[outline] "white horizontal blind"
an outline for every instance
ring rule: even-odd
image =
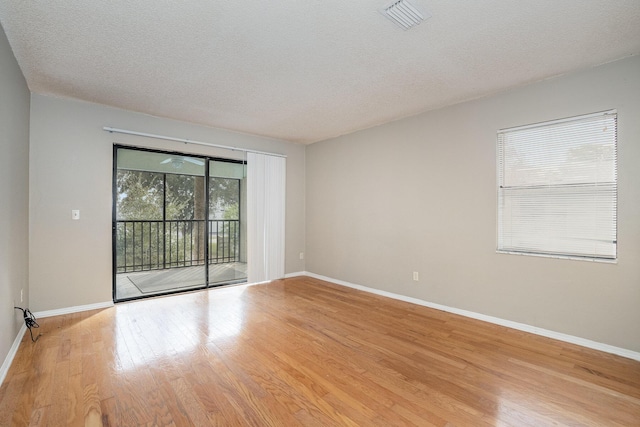
[[[616,259],[617,253],[617,115],[615,111],[600,113],[498,131],[498,251],[587,258],[592,259]]]

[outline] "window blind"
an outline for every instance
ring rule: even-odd
[[[285,276],[285,223],[286,161],[283,157],[247,152],[247,205],[248,283],[255,283],[279,279]]]
[[[498,131],[497,153],[498,175],[498,213],[497,246],[499,252],[509,252],[608,260],[617,259],[617,113],[613,111],[599,113],[508,129]]]

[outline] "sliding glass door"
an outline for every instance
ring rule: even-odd
[[[245,193],[244,164],[225,162],[210,159],[208,171],[208,198],[209,202],[208,213],[209,222],[208,273],[208,283],[212,286],[223,284],[244,282],[247,278],[246,240],[246,219],[245,209],[246,203],[242,202]]]
[[[246,281],[246,257],[241,256],[244,242],[242,206],[244,165],[238,162],[179,154],[114,146],[113,258],[114,262],[114,301],[119,301]]]

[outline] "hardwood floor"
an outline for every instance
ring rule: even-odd
[[[304,277],[298,277],[250,287],[240,286],[121,304],[109,309],[40,319],[42,337],[33,345],[27,332],[0,392],[0,426],[128,425],[321,426],[343,425],[350,426],[544,426],[549,425],[640,426],[640,362],[374,295]]]

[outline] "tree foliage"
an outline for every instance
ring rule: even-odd
[[[162,214],[164,181],[163,174],[159,173],[124,170],[119,170],[117,174],[117,202],[116,211],[118,220],[162,220]]]
[[[210,202],[209,219],[239,219],[239,210],[240,182],[238,179],[224,178],[210,178],[209,197]]]
[[[203,194],[202,190],[197,192],[197,186],[204,186],[204,180],[196,176],[127,170],[118,170],[117,177],[117,220],[163,220],[163,207],[164,205],[167,220],[188,220],[202,218],[202,215],[197,215],[195,208],[202,205],[195,202],[196,194]],[[209,181],[209,219],[239,219],[239,201],[240,181],[236,179],[211,177]]]
[[[207,241],[212,258],[233,259],[238,255],[237,233],[239,225],[224,221],[214,221],[208,237],[205,232],[205,181],[203,176],[127,170],[118,170],[116,178],[117,192],[116,211],[118,220],[116,236],[116,261],[118,272],[137,271],[204,264],[205,246]],[[238,179],[211,177],[209,181],[209,220],[239,220],[240,183]]]

